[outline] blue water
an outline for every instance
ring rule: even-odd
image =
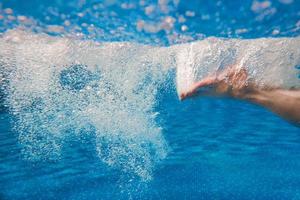
[[[1,107],[0,120],[0,199],[153,199],[300,199],[300,129],[290,124],[268,111],[256,105],[227,98],[219,99],[205,97],[179,102],[176,92],[176,88],[173,82],[174,76],[170,76],[165,85],[160,85],[154,110],[159,113],[155,121],[162,129],[162,133],[168,145],[168,155],[161,162],[155,163],[151,180],[143,180],[139,177],[103,163],[96,152],[96,145],[92,134],[84,134],[80,137],[70,137],[63,147],[61,154],[54,160],[42,159],[34,160],[25,158],[23,146],[20,142],[18,129],[15,125],[15,118],[7,107]],[[158,8],[159,2],[146,0],[145,4],[138,1],[126,1],[126,5],[118,1],[69,1],[5,0],[0,2],[0,16],[5,16],[0,21],[0,30],[3,32],[10,28],[24,26],[36,32],[45,32],[52,35],[74,35],[84,33],[81,37],[101,41],[134,41],[159,45],[167,45],[201,39],[210,36],[248,38],[289,36],[300,36],[300,2],[296,0],[266,1],[265,6],[255,7],[255,3],[264,1],[167,1],[166,8]],[[160,23],[163,17],[172,17],[177,20],[171,28],[152,31],[146,29],[141,31],[136,26],[137,20],[143,20],[147,23]],[[63,25],[65,29],[61,32],[49,31],[47,25]],[[16,20],[19,15],[35,21],[23,25],[21,20]],[[156,8],[151,14],[145,14],[144,9],[151,4]],[[180,15],[185,16],[186,21],[182,23],[178,21]],[[88,29],[92,23],[97,30]],[[70,27],[64,24],[66,20],[70,22]],[[78,17],[78,13],[84,13],[83,17]],[[14,10],[11,15],[7,8]],[[186,31],[183,25],[189,28]],[[65,85],[69,84],[67,79]]]

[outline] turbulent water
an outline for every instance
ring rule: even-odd
[[[168,145],[162,134],[162,129],[156,119],[158,113],[154,111],[158,98],[158,90],[163,87],[170,87],[169,81],[174,79],[172,72],[177,68],[177,87],[178,93],[186,89],[194,82],[234,64],[247,69],[250,78],[260,85],[270,85],[287,88],[300,86],[298,67],[300,62],[299,38],[262,39],[256,40],[228,40],[213,38],[191,43],[166,47],[149,46],[133,43],[124,43],[118,42],[104,43],[60,37],[55,37],[44,34],[34,34],[28,31],[12,30],[5,33],[0,41],[1,45],[0,56],[2,79],[2,88],[5,94],[5,104],[15,119],[14,126],[19,135],[19,141],[23,148],[23,156],[30,160],[55,160],[60,158],[65,144],[69,141],[87,136],[91,137],[95,143],[95,150],[102,161],[108,165],[128,173],[137,175],[144,180],[151,179],[154,165],[166,157],[168,150]]]
[[[160,126],[156,122],[156,113],[152,110],[156,102],[156,96],[159,85],[166,79],[168,68],[164,68],[167,57],[164,50],[154,47],[128,43],[94,43],[90,41],[79,41],[56,37],[51,37],[41,34],[37,35],[20,31],[11,31],[4,35],[1,41],[1,69],[5,78],[3,85],[6,95],[6,104],[16,119],[15,128],[19,135],[19,140],[23,147],[23,154],[29,159],[56,159],[60,157],[63,146],[71,138],[80,138],[87,134],[91,134],[96,144],[95,148],[101,160],[109,165],[120,169],[126,172],[139,175],[142,179],[147,180],[151,178],[152,169],[154,164],[166,156],[168,147],[162,135]]]
[[[299,128],[292,125],[265,109],[250,103],[227,98],[215,98],[203,96],[179,102],[178,95],[189,88],[193,83],[207,76],[218,75],[231,66],[246,69],[248,77],[245,81],[255,82],[258,87],[300,88],[300,66],[300,0],[219,0],[215,1],[199,0],[51,0],[0,0],[0,199],[144,199],[300,199],[300,141]]]
[[[246,69],[248,76],[247,81],[255,82],[258,88],[267,86],[290,89],[291,88],[300,88],[299,70],[298,70],[300,63],[300,37],[295,38],[266,38],[245,40],[233,39],[228,39],[210,38],[197,42],[182,45],[178,48],[177,77],[177,89],[179,93],[188,89],[193,83],[202,79],[208,76],[214,75],[221,72],[230,67],[242,68]]]

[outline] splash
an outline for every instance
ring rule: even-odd
[[[91,134],[96,142],[96,151],[102,161],[108,165],[139,176],[144,180],[151,179],[153,169],[156,163],[165,158],[167,154],[167,144],[162,134],[162,129],[156,122],[157,113],[153,110],[156,103],[158,89],[165,79],[170,68],[171,60],[166,58],[170,57],[165,49],[131,43],[97,43],[90,41],[81,41],[58,37],[51,37],[45,34],[35,34],[18,30],[13,30],[6,33],[1,40],[1,71],[6,80],[5,88],[7,95],[6,103],[16,119],[15,128],[19,135],[19,140],[23,147],[23,153],[30,160],[51,159],[56,159],[60,157],[64,145],[69,137],[79,137],[83,134]]]
[[[190,87],[192,83],[212,74],[217,73],[232,65],[246,68],[250,79],[256,82],[258,86],[270,85],[283,88],[300,87],[298,67],[300,63],[299,38],[288,38],[247,40],[210,38],[200,41],[167,47],[160,47],[148,46],[134,43],[114,42],[109,43],[69,39],[65,37],[52,37],[46,34],[35,34],[17,29],[8,32],[0,39],[1,45],[0,55],[1,71],[7,98],[7,104],[16,119],[16,130],[19,134],[19,139],[24,148],[24,154],[30,159],[56,159],[61,156],[62,148],[70,136],[80,138],[82,134],[90,134],[94,139],[96,144],[95,149],[100,159],[108,165],[139,176],[145,180],[151,179],[155,164],[166,157],[168,148],[160,127],[156,120],[155,106],[159,87],[164,86],[173,67],[177,67],[177,89],[178,93]]]
[[[224,71],[227,68],[233,66],[246,69],[248,74],[248,81],[254,82],[259,87],[269,86],[288,89],[291,88],[300,88],[299,71],[297,67],[300,63],[300,52],[299,48],[300,42],[300,37],[290,38],[266,38],[245,40],[235,39],[224,39],[212,37],[201,41],[181,45],[173,47],[177,52],[176,56],[177,64],[177,88],[178,94],[188,89],[194,83],[208,76],[217,75],[217,73]]]

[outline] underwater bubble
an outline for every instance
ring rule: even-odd
[[[128,43],[96,43],[92,41],[72,40],[68,38],[54,37],[44,34],[36,34],[15,30],[5,34],[8,39],[15,36],[22,39],[17,41],[18,48],[14,48],[16,44],[12,41],[3,44],[10,48],[13,53],[3,54],[6,68],[8,75],[7,100],[11,114],[15,117],[14,124],[15,130],[19,135],[19,142],[23,148],[22,152],[25,158],[31,160],[55,160],[65,156],[63,150],[69,141],[80,140],[85,134],[89,135],[92,142],[95,146],[93,148],[101,161],[111,168],[115,168],[126,174],[130,174],[144,180],[151,180],[156,164],[167,156],[167,146],[161,127],[155,120],[154,116],[158,89],[166,78],[167,70],[161,67],[168,56],[160,56],[166,54],[165,49]]]
[[[87,66],[78,64],[75,64],[62,70],[60,74],[60,82],[63,88],[66,88],[72,90],[80,90],[86,87],[94,78],[93,73],[87,69]]]

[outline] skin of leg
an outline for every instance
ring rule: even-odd
[[[291,90],[275,89],[273,90],[255,90],[240,97],[240,99],[246,100],[263,106],[277,114],[283,118],[289,121],[298,126],[300,126],[300,90]]]
[[[276,88],[267,87],[264,89],[260,89],[253,83],[246,83],[247,75],[246,70],[234,71],[234,67],[233,70],[229,70],[224,72],[220,77],[208,77],[194,84],[191,89],[185,92],[180,95],[181,100],[197,95],[200,88],[208,86],[213,86],[214,90],[212,93],[216,95],[223,96],[229,96],[237,99],[249,101],[256,104],[260,105],[272,111],[287,120],[300,127],[300,90],[287,90]]]

